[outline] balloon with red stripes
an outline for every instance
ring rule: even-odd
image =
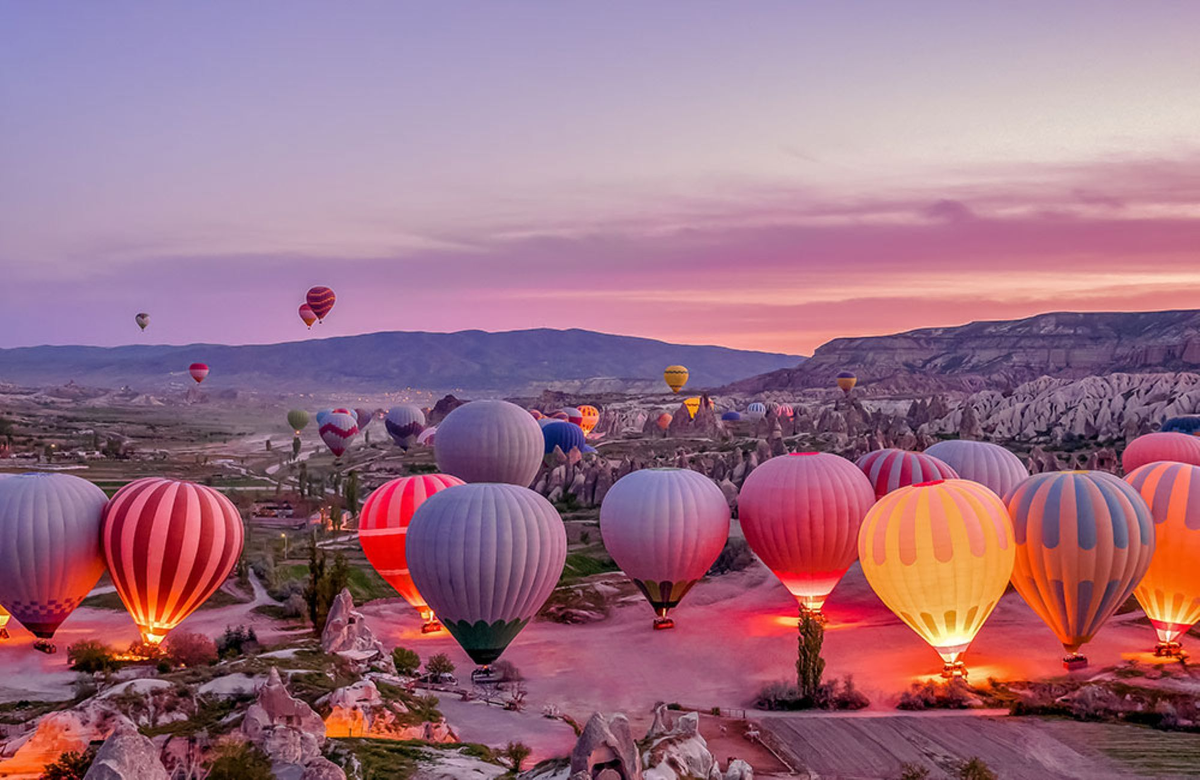
[[[306,298],[306,302],[318,319],[322,322],[332,309],[336,300],[336,296],[333,290],[324,286],[314,286],[307,291]]]
[[[958,479],[959,475],[953,468],[939,459],[924,453],[889,448],[870,452],[860,458],[856,464],[866,475],[874,487],[877,499],[899,488],[937,480]]]
[[[427,630],[436,630],[438,625],[432,612],[414,584],[409,571],[405,548],[408,527],[413,515],[426,499],[448,487],[465,484],[461,479],[450,475],[437,473],[399,478],[389,481],[371,493],[361,509],[358,535],[361,546],[368,560],[384,580],[388,582],[423,618]]]
[[[100,544],[118,594],[146,642],[157,645],[169,632],[209,598],[222,585],[235,566],[243,547],[243,526],[239,512],[228,498],[211,488],[193,483],[160,478],[146,478],[130,483],[116,493],[105,509]]]
[[[319,434],[334,456],[340,458],[346,450],[359,431],[356,416],[348,410],[338,408],[326,416],[319,428]]]

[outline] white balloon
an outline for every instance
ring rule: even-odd
[[[460,478],[467,482],[505,483],[528,487],[535,477],[543,458],[544,440],[540,426],[526,410],[509,402],[496,400],[472,401],[453,410],[440,424],[435,442],[435,456],[440,471]]]

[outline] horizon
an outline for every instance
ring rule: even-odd
[[[1070,311],[1141,311],[1184,308],[1199,298],[1200,114],[1192,110],[1200,6],[1104,2],[976,8],[928,0],[898,8],[825,8],[769,1],[750,10],[701,3],[682,15],[667,7],[548,8],[531,3],[472,9],[387,4],[354,15],[316,4],[212,5],[145,10],[136,3],[52,7],[0,2],[0,91],[6,108],[0,157],[0,266],[8,293],[0,346],[137,343],[134,313],[151,312],[150,338],[159,343],[277,343],[306,337],[295,311],[309,286],[330,285],[339,301],[323,328],[330,337],[377,332],[576,328],[684,343],[807,355],[828,340]]]

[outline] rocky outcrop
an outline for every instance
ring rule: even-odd
[[[0,777],[38,776],[45,765],[54,761],[64,752],[83,752],[91,742],[107,739],[123,717],[93,700],[89,704],[74,709],[50,713],[39,720],[33,730],[0,746]]]
[[[266,753],[277,766],[305,766],[320,757],[326,739],[325,726],[321,718],[308,704],[291,696],[276,670],[273,666],[265,684],[260,688],[255,702],[246,711],[241,728],[242,734]]]
[[[330,713],[325,720],[326,737],[361,737],[398,740],[419,740],[435,743],[453,743],[458,741],[457,737],[445,721],[412,723],[408,709],[402,702],[385,700],[372,680],[361,680],[355,684],[333,691],[324,702],[330,707]]]
[[[361,672],[371,667],[390,674],[396,673],[393,661],[382,645],[374,636],[362,614],[354,609],[353,599],[348,589],[342,589],[331,606],[321,640],[322,652],[340,655],[354,662]]]
[[[652,725],[643,739],[635,743],[628,721],[624,715],[617,714],[607,718],[598,713],[593,715],[584,728],[570,757],[569,780],[684,780],[692,778],[707,780],[753,780],[753,769],[745,761],[733,760],[723,773],[699,730],[700,718],[697,712],[675,714],[659,703],[655,709]],[[646,746],[645,752],[639,752],[638,744]]]
[[[300,775],[298,780],[346,780],[346,775],[343,769],[328,759],[320,757],[307,764]]]
[[[91,766],[85,775],[83,780],[169,780],[169,776],[159,756],[159,750],[149,738],[140,734],[131,722],[123,721],[115,729],[99,750]]]
[[[587,722],[570,757],[570,770],[572,780],[578,777],[600,780],[642,780],[642,770],[637,747],[627,718],[622,714],[616,714],[608,718],[596,712]]]

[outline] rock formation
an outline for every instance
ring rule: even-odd
[[[349,590],[344,588],[338,595],[331,606],[321,640],[322,652],[338,654],[354,662],[360,670],[375,668],[390,674],[395,674],[395,668],[390,655],[373,635],[362,613],[355,610],[353,600]]]
[[[101,747],[83,780],[169,780],[169,776],[159,756],[159,750],[149,738],[140,734],[130,721],[121,721]]]
[[[572,780],[642,780],[642,769],[637,746],[634,741],[628,719],[622,714],[616,714],[608,718],[596,712],[587,722],[570,757],[570,771]]]
[[[326,738],[325,725],[320,716],[304,702],[291,696],[279,675],[277,668],[272,667],[266,683],[260,688],[255,702],[246,711],[240,731],[246,738],[264,751],[276,766],[305,766],[319,757]]]
[[[354,684],[334,691],[325,699],[330,708],[330,713],[325,720],[325,732],[327,737],[361,737],[400,740],[420,740],[436,743],[451,743],[459,741],[445,721],[413,723],[404,721],[410,711],[401,701],[386,701],[380,694],[376,684],[370,680],[361,680]]]

